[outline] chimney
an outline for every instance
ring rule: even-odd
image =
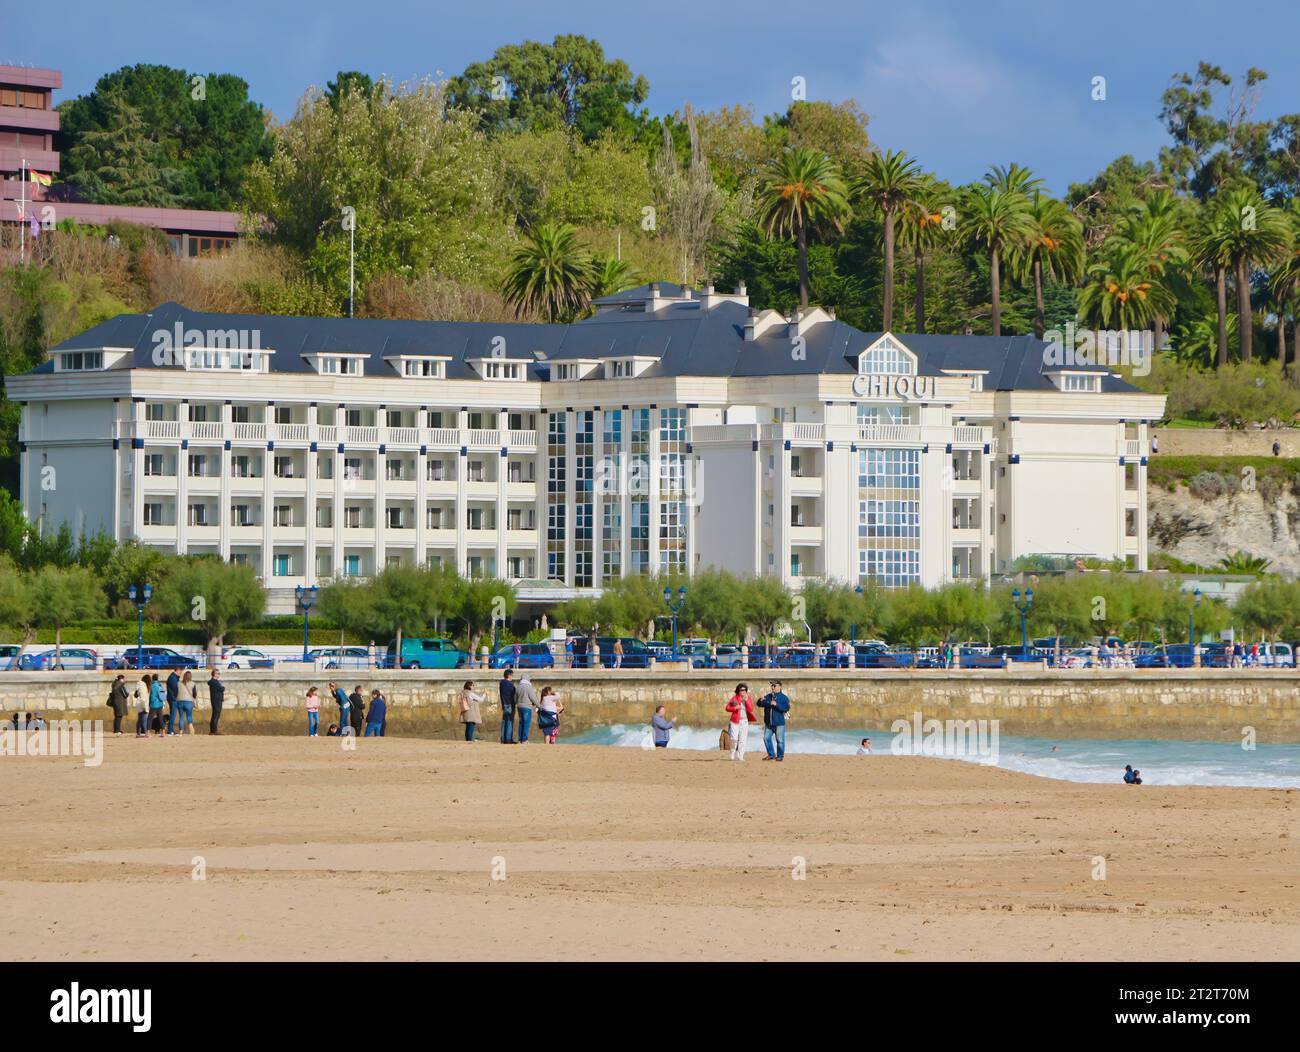
[[[751,342],[756,339],[756,333],[755,329],[758,312],[756,309],[751,308],[745,324],[744,341]]]
[[[647,313],[652,313],[658,310],[660,306],[661,297],[660,286],[658,282],[651,282],[649,288],[649,295],[646,304],[646,309]]]

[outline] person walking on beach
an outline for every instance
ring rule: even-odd
[[[767,755],[765,759],[780,762],[784,760],[786,730],[786,715],[790,709],[790,700],[782,689],[782,684],[778,681],[772,681],[769,685],[769,692],[758,703],[764,710],[764,744]]]
[[[350,728],[350,719],[351,701],[345,690],[333,682],[329,682],[328,689],[332,699],[339,705],[340,713],[339,724],[340,728]]]
[[[365,699],[360,685],[356,685],[353,692],[349,698],[349,714],[347,728],[360,737],[365,721]],[[341,733],[348,733],[348,730],[341,724]]]
[[[501,724],[500,741],[504,744],[514,744],[514,722],[517,694],[516,685],[513,681],[513,672],[510,668],[506,668],[498,685],[501,711]]]
[[[743,761],[745,755],[749,723],[757,720],[752,698],[746,684],[740,682],[735,689],[733,696],[727,703],[725,708],[730,718],[730,734],[732,745],[729,759]]]
[[[364,729],[364,736],[383,736],[386,718],[386,701],[379,690],[375,688],[372,692],[370,704]]]
[[[156,675],[146,676],[150,683],[149,690],[150,730],[156,729],[161,738],[167,733],[162,713],[166,699],[166,691]]]
[[[197,694],[191,671],[186,669],[180,679],[177,689],[176,709],[178,720],[177,734],[184,734],[188,730],[189,734],[194,735],[193,718],[194,705],[197,700]]]
[[[113,712],[113,733],[118,736],[122,735],[121,724],[128,711],[130,694],[125,684],[125,676],[118,673],[111,688],[108,703]]]
[[[539,728],[543,731],[546,744],[555,744],[558,736],[560,717],[565,709],[553,687],[548,686],[543,688],[539,701],[538,712]]]
[[[476,729],[481,720],[481,704],[484,700],[484,696],[475,691],[473,681],[466,681],[461,692],[459,708],[459,719],[465,726],[465,742],[474,742]]]
[[[311,686],[306,693],[306,704],[308,716],[308,736],[318,736],[320,700],[317,686]]]
[[[225,687],[221,679],[221,673],[219,669],[214,667],[210,673],[210,677],[207,684],[211,709],[209,735],[220,735],[219,725],[224,699]]]
[[[655,710],[651,722],[654,748],[668,748],[670,732],[675,728],[675,723],[667,718],[664,705],[658,705]]]
[[[539,700],[536,690],[530,680],[528,673],[524,671],[516,688],[516,704],[518,712],[518,742],[527,743],[535,708]]]
[[[137,718],[136,733],[138,738],[149,738],[150,704],[150,697],[151,679],[149,674],[145,672],[133,693],[136,704]]]
[[[166,732],[168,736],[174,735],[176,708],[180,678],[177,670],[172,668],[165,682],[166,686],[165,693],[167,709],[167,719]]]

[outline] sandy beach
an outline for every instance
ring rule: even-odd
[[[0,956],[7,960],[751,959],[990,960],[1295,960],[1300,952],[1300,793],[1288,790],[1103,786],[1056,782],[949,760],[790,755],[785,763],[729,763],[718,753],[369,738],[346,751],[335,738],[227,736],[143,741],[108,738],[100,767],[72,758],[0,758],[5,835],[0,840]]]

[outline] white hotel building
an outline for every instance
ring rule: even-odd
[[[29,518],[190,554],[209,554],[254,565],[281,609],[293,586],[373,573],[393,564],[446,564],[517,581],[522,599],[541,601],[584,592],[628,573],[722,567],[744,574],[777,574],[796,587],[808,576],[932,586],[951,580],[986,580],[1028,553],[1118,558],[1142,570],[1147,560],[1145,500],[1149,426],[1163,414],[1163,398],[1143,393],[1101,368],[1054,369],[1037,338],[862,333],[819,308],[791,317],[749,309],[747,296],[661,284],[599,300],[596,315],[571,325],[461,323],[203,314],[166,303],[150,314],[119,316],[59,345],[37,371],[6,379],[10,396],[21,403],[22,499]]]

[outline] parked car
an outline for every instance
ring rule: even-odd
[[[492,655],[491,664],[493,668],[548,669],[553,668],[555,664],[554,657],[545,643],[524,643],[518,645],[519,649],[517,654],[513,643],[501,647]]]
[[[248,647],[234,647],[223,652],[222,659],[228,669],[270,669],[274,667],[275,662],[273,658],[258,650]]]
[[[156,646],[146,646],[142,648],[129,648],[122,653],[115,667],[126,669],[165,670],[176,669],[197,669],[200,665],[198,658],[182,654],[168,647]]]
[[[645,642],[645,646],[652,656],[658,661],[670,660],[672,656],[672,648],[670,644],[662,641],[653,640]]]
[[[1005,658],[1000,654],[994,654],[992,648],[985,645],[973,644],[963,644],[956,649],[962,669],[977,668],[1001,668],[1005,666]]]
[[[623,652],[621,668],[647,668],[651,657],[659,658],[649,644],[632,637],[597,637],[601,665],[612,662],[613,649],[616,638],[621,641]],[[586,668],[591,667],[589,654],[590,636],[573,638],[573,668]],[[670,655],[671,647],[667,645],[666,650]]]
[[[389,644],[384,661],[385,667],[399,667],[405,669],[454,669],[468,665],[469,654],[449,640],[438,638],[402,637],[400,659],[396,652],[395,641]]]
[[[715,649],[715,653],[710,655],[707,667],[722,668],[744,668],[744,655],[739,644],[718,644]]]
[[[855,655],[857,667],[861,669],[865,668],[884,669],[908,667],[911,663],[911,655],[904,655],[894,651],[882,644],[874,642],[866,644],[860,644],[855,647]]]
[[[17,669],[26,671],[45,670],[92,670],[100,667],[97,652],[88,648],[71,648],[65,647],[56,655],[55,649],[39,652],[27,652],[18,660]]]
[[[366,667],[369,660],[369,650],[364,647],[328,647],[311,649],[308,653],[308,660],[329,669]]]
[[[0,670],[13,670],[17,668],[16,661],[22,648],[18,645],[0,645]]]

